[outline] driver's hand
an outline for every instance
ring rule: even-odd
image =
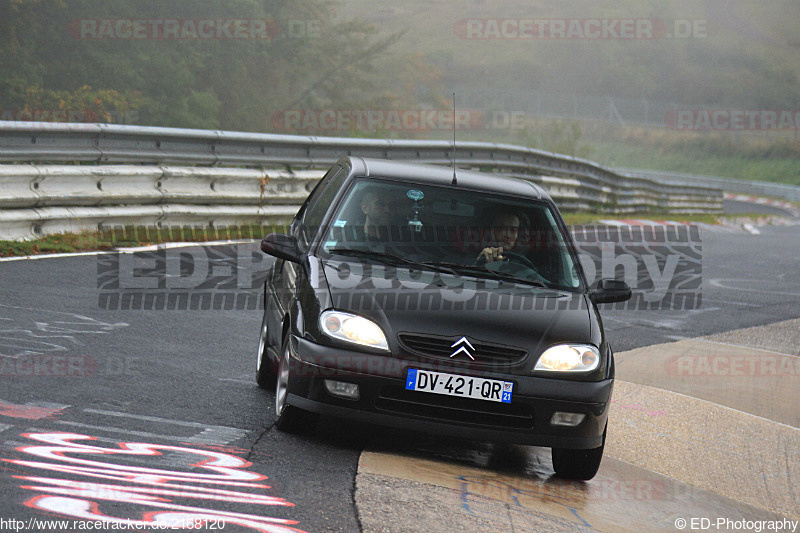
[[[503,260],[504,258],[502,254],[503,252],[503,247],[487,247],[482,250],[479,255],[478,258],[484,257],[487,263],[492,262]]]

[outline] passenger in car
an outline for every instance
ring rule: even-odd
[[[361,201],[361,210],[364,215],[364,233],[367,240],[387,240],[391,230],[390,226],[397,223],[396,202],[384,194],[383,195],[373,189],[369,189],[364,194]]]

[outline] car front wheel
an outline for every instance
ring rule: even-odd
[[[606,430],[604,430],[602,442],[601,446],[593,449],[581,450],[553,448],[551,454],[554,471],[560,477],[565,479],[584,480],[590,480],[595,476],[599,468],[603,455],[606,436]]]
[[[313,430],[317,421],[317,414],[300,409],[287,403],[289,376],[290,378],[290,336],[286,334],[282,346],[282,354],[279,362],[275,388],[275,408],[276,414],[275,425],[278,430],[291,433],[299,433]]]

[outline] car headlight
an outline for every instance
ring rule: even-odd
[[[595,369],[599,366],[600,359],[599,350],[595,347],[590,345],[568,344],[554,345],[544,351],[534,367],[534,371],[565,372],[587,372]]]
[[[369,347],[389,350],[386,338],[381,328],[375,322],[360,316],[339,311],[327,310],[320,315],[320,325],[323,332],[333,338]]]

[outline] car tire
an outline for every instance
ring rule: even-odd
[[[583,450],[552,448],[551,453],[552,461],[554,470],[557,476],[565,479],[582,480],[586,481],[592,479],[596,474],[599,468],[603,455],[606,436],[606,430],[604,430],[602,444],[601,446],[596,448]]]
[[[257,355],[256,381],[259,387],[269,390],[273,388],[275,384],[275,375],[271,362],[267,356],[266,352],[267,332],[267,316],[265,311],[262,321],[258,346]]]
[[[315,413],[305,411],[287,403],[288,389],[290,374],[290,338],[288,332],[282,343],[281,356],[275,381],[275,408],[276,414],[275,425],[278,430],[290,433],[300,433],[311,432],[315,428],[318,417]]]

